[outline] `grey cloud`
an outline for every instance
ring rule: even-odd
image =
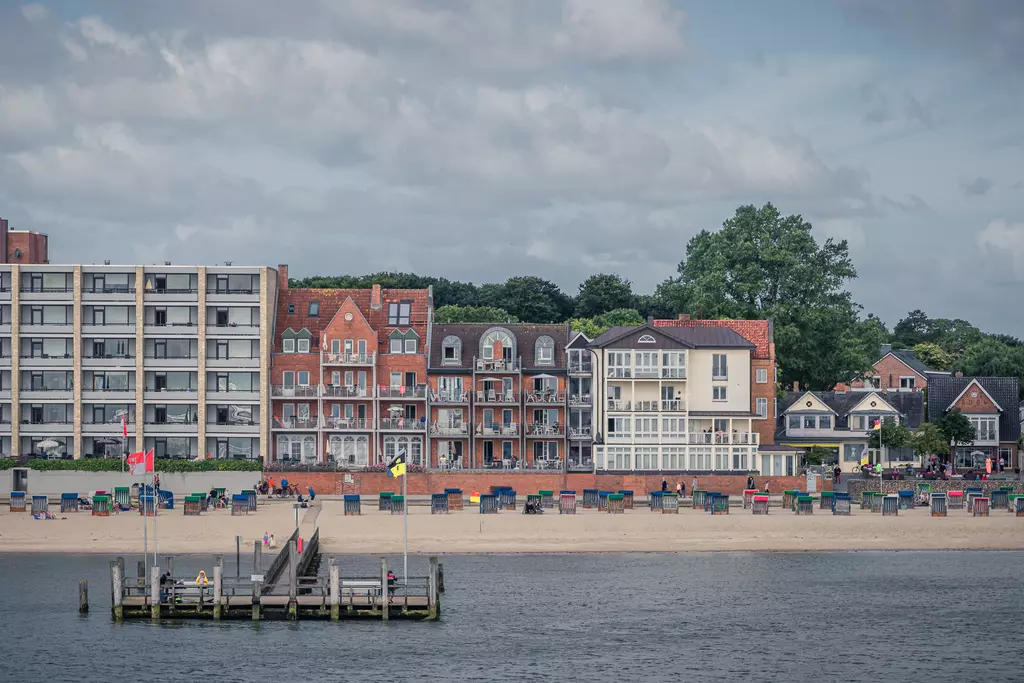
[[[914,213],[924,213],[929,214],[934,213],[933,208],[924,200],[919,196],[915,194],[908,194],[905,201],[903,201],[885,196],[880,196],[879,200],[883,205],[903,211]]]
[[[985,177],[977,177],[972,180],[961,182],[960,187],[964,194],[970,196],[983,196],[987,194],[993,186],[993,181]]]

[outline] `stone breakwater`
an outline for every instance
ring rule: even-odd
[[[884,494],[895,494],[902,490],[915,490],[919,481],[931,484],[931,491],[935,493],[945,493],[951,490],[963,491],[967,488],[981,488],[985,495],[989,496],[991,492],[1005,486],[1013,486],[1013,493],[1024,493],[1024,482],[1012,480],[966,481],[957,479],[949,480],[936,480],[909,479],[900,481],[883,480],[881,490]],[[847,489],[853,501],[860,501],[861,496],[864,491],[879,491],[879,484],[878,480],[852,480],[848,482]]]

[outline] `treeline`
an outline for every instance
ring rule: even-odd
[[[817,242],[812,233],[812,226],[799,215],[783,216],[771,203],[761,207],[743,205],[716,231],[703,231],[691,238],[675,275],[660,283],[651,294],[635,292],[630,281],[615,274],[594,274],[581,283],[574,294],[563,292],[557,284],[534,276],[513,277],[502,283],[475,284],[409,273],[384,272],[360,276],[347,275],[293,279],[292,287],[367,288],[376,283],[388,288],[423,288],[433,286],[437,322],[550,323],[567,322],[592,338],[614,325],[641,324],[647,317],[670,318],[682,313],[705,319],[773,319],[781,382],[797,381],[815,389],[829,389],[869,370],[882,344],[891,343],[896,348],[912,348],[932,368],[985,376],[1020,376],[1024,384],[1024,345],[1013,336],[985,334],[965,320],[930,319],[920,309],[911,312],[891,329],[852,300],[847,286],[857,275],[845,240]]]

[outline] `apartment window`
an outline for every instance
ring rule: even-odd
[[[615,351],[607,352],[608,366],[608,376],[615,378],[630,378],[632,373],[632,354],[629,352]]]
[[[991,417],[970,417],[969,419],[976,432],[976,441],[995,441],[997,432],[997,418]]]
[[[682,379],[686,377],[686,356],[685,352],[670,351],[662,353],[662,361],[661,374],[662,378],[672,379],[675,378]]]
[[[755,405],[756,409],[755,411],[758,416],[762,418],[766,418],[768,413],[768,398],[755,398]]]
[[[402,385],[402,372],[390,372],[390,386],[396,388]]]
[[[725,380],[728,378],[727,355],[725,354],[717,354],[713,354],[713,379],[718,380]]]
[[[442,343],[442,364],[459,364],[461,357],[461,340],[455,336],[447,336]]]
[[[403,350],[403,344],[404,340],[400,337],[394,337],[389,340],[389,352],[392,354],[402,354]]]
[[[388,325],[393,327],[404,326],[409,326],[411,317],[411,306],[412,300],[389,303],[388,312]]]
[[[298,353],[310,353],[310,339],[301,338],[296,340]]]
[[[630,436],[631,432],[631,419],[628,417],[612,417],[608,419],[608,437],[623,437]]]
[[[907,377],[900,377],[900,388],[906,390],[913,390],[916,385],[916,378],[912,376]]]
[[[659,353],[650,351],[639,351],[635,353],[635,377],[658,377],[658,361]]]
[[[297,371],[297,382],[298,386],[309,386],[309,381],[310,373],[307,371]]]
[[[320,305],[319,301],[310,301],[308,308],[308,317],[318,317],[319,315]]]
[[[713,389],[713,401],[727,401],[727,386],[714,386]]]
[[[801,428],[801,417],[797,415],[790,415],[788,418],[788,428],[791,429],[797,430]]]
[[[650,335],[642,335],[638,340],[638,344],[655,344],[656,342],[655,338]]]
[[[296,308],[294,303],[289,303],[287,309],[287,313],[290,314],[295,314]]]
[[[295,340],[292,338],[284,338],[282,341],[282,353],[295,353]]]
[[[819,416],[818,425],[819,429],[832,429],[832,415],[823,415]]]
[[[768,373],[766,368],[757,368],[755,380],[757,384],[766,384],[768,381]]]
[[[535,363],[538,365],[554,365],[554,340],[549,336],[542,336],[537,339],[535,346]]]
[[[406,338],[404,341],[404,352],[407,354],[415,354],[417,350],[417,338]]]
[[[804,416],[803,423],[803,429],[815,429],[817,425],[816,424],[816,418],[813,416]]]

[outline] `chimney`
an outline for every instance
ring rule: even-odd
[[[653,315],[649,315],[648,317],[647,315],[647,325],[651,326],[653,323],[654,319]]]
[[[793,391],[795,392],[799,392],[800,390],[800,383],[796,380],[793,384]]]
[[[289,287],[289,270],[287,264],[279,264],[277,268],[278,276],[278,290],[287,290]]]
[[[374,310],[379,310],[382,306],[381,298],[382,299],[381,285],[377,284],[372,284],[370,307]]]
[[[959,370],[955,372],[955,377],[963,377],[964,375],[962,371]]]
[[[682,313],[678,315],[678,320],[681,321],[689,321],[692,319],[691,318],[690,314],[686,313]]]

